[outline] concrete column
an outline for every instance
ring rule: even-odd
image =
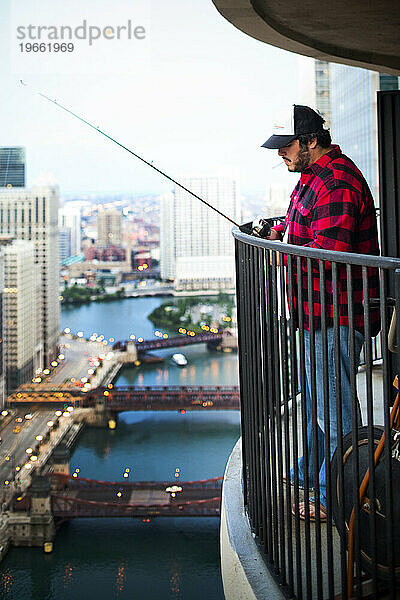
[[[70,466],[69,464],[70,454],[69,450],[66,445],[61,443],[54,450],[51,457],[52,469],[54,473],[60,473],[64,475],[70,475]],[[54,489],[61,489],[58,481],[53,477],[53,485],[52,483]]]
[[[50,479],[46,476],[34,476],[29,490],[31,498],[30,508],[26,511],[19,511],[10,513],[8,521],[9,532],[13,545],[18,546],[44,546],[45,543],[52,542],[55,536],[55,526],[51,506],[51,486]]]

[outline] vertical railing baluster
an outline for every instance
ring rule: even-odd
[[[287,329],[288,325],[286,316],[288,308],[287,307],[286,282],[284,264],[284,255],[280,254],[280,268],[279,281],[280,285],[281,321],[280,333],[281,349],[282,393],[283,424],[284,436],[284,467],[287,479],[290,479],[290,439],[289,435],[290,431],[289,416],[289,379],[288,334]],[[290,496],[290,487],[289,490],[289,495],[286,495],[286,533],[287,539],[282,539],[282,543],[286,553],[287,559],[287,581],[289,590],[292,590],[294,581],[293,574],[293,551],[292,528],[292,520]],[[282,479],[282,492],[281,501],[284,506],[285,497],[283,487],[283,476]],[[286,483],[286,492],[287,490],[287,481]]]
[[[338,458],[338,487],[339,517],[343,534],[340,539],[340,544],[341,550],[340,554],[341,572],[341,586],[343,598],[348,598],[347,591],[347,567],[346,552],[345,521],[344,492],[344,484],[343,455],[342,405],[341,379],[340,350],[340,332],[339,309],[338,269],[337,262],[332,262],[332,282],[333,304],[333,331],[335,351],[335,379],[336,401],[337,450]]]
[[[294,489],[294,500],[295,514],[294,518],[295,526],[296,570],[296,582],[297,598],[300,600],[303,598],[302,555],[302,546],[300,532],[299,499],[298,472],[298,461],[299,457],[298,446],[299,442],[298,435],[298,423],[297,412],[298,414],[297,399],[299,386],[298,373],[296,335],[296,314],[294,300],[294,281],[293,256],[288,254],[288,300],[290,319],[290,342],[291,376],[292,420],[292,435],[293,443],[292,448],[294,479],[295,484]],[[288,509],[291,513],[291,485],[290,464],[286,468],[286,493]]]
[[[266,491],[266,500],[267,552],[271,565],[273,562],[274,542],[273,531],[273,507],[272,492],[271,469],[272,454],[271,449],[271,429],[270,425],[272,416],[270,403],[271,397],[271,382],[272,378],[271,374],[269,357],[271,345],[270,340],[270,325],[271,321],[270,308],[270,277],[269,252],[265,250],[263,256],[264,272],[262,278],[262,327],[264,344],[263,367],[265,386],[264,392],[265,438],[266,481],[265,483]]]
[[[357,368],[355,356],[355,337],[354,312],[353,274],[351,265],[347,263],[346,268],[347,302],[348,310],[348,334],[349,338],[350,376],[351,397],[352,411],[352,431],[351,429],[353,452],[353,481],[357,483],[353,487],[354,527],[354,558],[356,574],[355,580],[356,592],[356,597],[361,599],[361,565],[360,542],[360,513],[359,490],[360,481],[359,464],[359,456],[358,429],[361,425],[358,418],[358,403],[356,377]]]
[[[241,423],[242,445],[243,484],[244,504],[247,505],[248,501],[248,469],[247,467],[249,459],[247,449],[247,427],[249,422],[246,398],[247,394],[245,375],[246,368],[245,367],[246,358],[244,353],[245,345],[245,339],[242,332],[244,320],[245,298],[245,291],[243,278],[244,268],[244,258],[243,254],[244,248],[244,244],[235,238],[235,256],[236,278],[237,319],[238,331],[238,352],[239,376],[241,403]]]
[[[254,512],[255,484],[254,462],[255,458],[254,447],[254,417],[252,409],[252,390],[251,371],[248,370],[251,368],[251,357],[252,359],[250,337],[248,333],[250,325],[250,312],[248,304],[249,284],[249,276],[250,271],[249,266],[250,259],[249,255],[250,251],[250,246],[246,245],[244,248],[244,285],[247,298],[246,299],[244,314],[244,329],[246,368],[245,378],[246,384],[246,401],[248,409],[247,440],[247,448],[249,460],[247,465],[248,475],[248,499],[249,515],[252,528],[254,528],[255,510]]]
[[[253,326],[254,324],[255,376],[254,384],[256,390],[257,408],[258,444],[259,468],[258,513],[259,535],[261,544],[264,545],[266,529],[265,524],[265,464],[264,441],[264,417],[263,386],[263,367],[262,363],[263,343],[261,333],[261,302],[260,298],[261,292],[260,282],[261,276],[261,268],[262,264],[260,260],[262,256],[262,252],[259,248],[254,248],[254,297],[255,301]]]
[[[313,440],[312,453],[312,458],[314,465],[313,475],[314,489],[315,529],[315,552],[316,574],[316,590],[318,599],[322,600],[322,567],[321,544],[321,520],[320,516],[321,506],[320,502],[319,465],[320,462],[318,442],[319,435],[318,416],[317,408],[318,396],[316,377],[317,370],[316,359],[316,333],[314,321],[314,260],[307,258],[307,284],[308,306],[309,332],[309,357],[308,359],[310,376],[308,380],[311,405],[312,423],[312,436]]]
[[[324,423],[324,454],[326,458],[330,455],[330,408],[329,385],[328,350],[326,291],[326,280],[325,261],[319,260],[320,295],[321,307],[321,340],[323,383]],[[326,555],[327,561],[327,578],[328,598],[334,597],[334,578],[333,571],[334,567],[333,548],[332,521],[332,492],[331,469],[331,460],[325,460],[325,465],[326,487],[327,491],[326,498],[327,503],[326,508],[327,519],[326,524],[326,535],[327,551]]]
[[[370,313],[369,291],[368,280],[368,268],[363,266],[362,271],[363,297],[364,305],[365,340],[364,345],[365,367],[365,372],[367,428],[368,444],[369,494],[371,499],[370,506],[370,528],[371,550],[372,572],[372,589],[373,597],[377,598],[378,591],[377,584],[377,567],[376,544],[376,504],[375,500],[376,496],[374,457],[375,450],[374,419],[374,402],[372,382],[372,349],[371,336]]]
[[[278,538],[279,554],[279,564],[277,568],[283,584],[285,581],[285,544],[284,533],[285,529],[284,512],[282,504],[283,492],[282,441],[281,412],[281,384],[280,380],[281,364],[281,359],[279,341],[278,283],[277,274],[277,254],[274,250],[272,253],[272,284],[274,292],[273,295],[273,321],[272,325],[274,350],[273,357],[274,389],[273,406],[274,421],[276,421],[274,443],[276,451],[273,465],[273,481],[276,511],[276,522]]]
[[[258,419],[259,415],[258,407],[257,386],[257,349],[256,330],[255,330],[257,318],[256,285],[256,277],[255,250],[254,246],[249,246],[249,276],[248,280],[249,288],[249,317],[247,334],[249,338],[249,345],[251,361],[249,366],[252,385],[252,407],[253,429],[252,435],[253,441],[254,463],[253,467],[254,471],[254,481],[253,524],[256,535],[260,536],[260,497],[261,493],[260,486],[260,474],[261,470],[260,457],[259,428],[259,423]]]
[[[274,309],[275,305],[274,296],[276,292],[276,288],[273,284],[273,279],[274,265],[272,264],[272,253],[270,250],[267,255],[267,264],[266,275],[267,289],[268,293],[266,299],[268,315],[267,322],[267,343],[268,355],[267,360],[269,377],[268,380],[268,402],[270,433],[270,475],[271,497],[271,509],[272,515],[271,522],[273,545],[273,556],[275,573],[279,573],[279,550],[278,527],[277,493],[276,486],[276,433],[275,410],[276,386],[274,364],[274,355],[276,351],[274,340],[274,322],[275,316]]]
[[[390,406],[392,395],[392,383],[389,365],[388,334],[388,310],[385,304],[387,296],[387,274],[383,270],[380,282],[380,302],[381,308],[382,330],[383,372],[383,405],[385,441],[384,446],[385,461],[384,465],[385,471],[386,495],[386,508],[387,506],[386,521],[387,547],[389,571],[390,598],[394,599],[396,595],[396,587],[394,569],[394,552],[392,523],[393,519],[392,471],[391,458]]]
[[[283,485],[283,457],[284,451],[282,429],[282,403],[283,397],[282,382],[281,378],[283,369],[282,365],[283,357],[282,348],[280,342],[280,330],[282,305],[285,301],[284,292],[279,286],[279,277],[278,272],[281,268],[280,265],[283,259],[282,254],[273,252],[273,281],[275,286],[276,292],[274,296],[274,311],[275,315],[274,324],[274,339],[276,347],[274,368],[276,385],[275,408],[275,414],[277,423],[276,430],[277,435],[276,439],[277,449],[277,479],[276,486],[277,490],[279,533],[280,561],[280,574],[282,583],[286,585],[286,547],[285,524],[284,498]]]
[[[270,446],[270,429],[269,425],[270,417],[267,394],[269,375],[267,360],[268,352],[268,330],[266,322],[267,318],[267,310],[266,299],[267,295],[266,278],[266,270],[268,266],[266,262],[266,251],[262,250],[259,257],[260,263],[259,277],[260,293],[260,335],[263,346],[263,350],[261,358],[263,393],[263,407],[262,405],[264,434],[263,439],[263,449],[265,465],[265,475],[263,484],[264,488],[265,502],[263,517],[264,532],[264,550],[271,558],[272,554],[272,537],[271,522],[272,518],[271,495],[271,474],[270,463],[271,459]]]
[[[306,515],[310,510],[309,499],[310,486],[309,482],[309,454],[307,441],[308,437],[307,426],[308,422],[306,404],[306,378],[305,355],[304,330],[303,279],[303,267],[304,261],[299,255],[297,261],[297,303],[299,334],[299,367],[301,398],[302,439],[303,461],[304,485],[304,511]],[[307,599],[312,597],[311,551],[311,543],[310,520],[305,518],[304,525],[304,553],[306,570],[305,585],[305,593],[304,595]],[[298,479],[294,486],[299,486]]]

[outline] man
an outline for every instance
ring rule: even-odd
[[[300,178],[291,196],[285,222],[272,228],[268,239],[319,249],[377,255],[379,251],[375,208],[369,188],[362,174],[353,162],[341,152],[339,146],[332,144],[329,131],[323,128],[324,119],[308,106],[293,105],[285,125],[276,125],[272,136],[262,145],[266,148],[276,149],[290,172],[301,173]],[[295,312],[302,310],[304,323],[305,371],[306,379],[304,383],[307,421],[309,466],[308,471],[310,487],[314,487],[314,473],[319,473],[320,505],[320,520],[326,520],[326,469],[324,457],[324,409],[323,368],[321,320],[321,294],[318,268],[313,269],[312,311],[315,334],[315,374],[317,406],[318,438],[317,443],[319,462],[316,468],[313,464],[313,445],[311,400],[312,376],[310,362],[310,345],[307,266],[304,261],[301,286],[303,291],[302,307],[294,294]],[[345,265],[338,265],[338,277],[342,426],[344,435],[352,429],[352,405],[348,301]],[[336,408],[333,293],[332,288],[332,264],[325,261],[325,311],[324,318],[327,324],[329,389],[330,459],[336,447],[338,434]],[[355,332],[355,360],[357,369],[364,340],[364,313],[361,268],[353,268],[353,305]],[[369,269],[369,297],[379,297],[379,288],[376,271]],[[380,329],[379,310],[370,310],[371,334],[376,335]],[[298,477],[300,487],[304,484],[304,464],[302,456],[298,463]],[[312,498],[309,503],[310,519],[315,520],[316,505]],[[305,503],[299,503],[300,518],[305,518]],[[357,421],[361,424],[360,408],[357,400]],[[294,479],[294,468],[290,474],[292,483]]]

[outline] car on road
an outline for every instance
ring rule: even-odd
[[[29,413],[25,415],[25,419],[28,420],[32,419],[33,418],[33,414],[31,413]]]
[[[16,423],[21,423],[23,421],[22,417],[17,417],[15,420]]]
[[[18,434],[21,430],[21,428],[18,424],[15,428],[14,426],[13,432],[14,434]]]

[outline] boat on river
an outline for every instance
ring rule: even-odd
[[[177,366],[182,367],[186,366],[188,361],[184,354],[178,353],[174,353],[171,358],[172,360]]]

